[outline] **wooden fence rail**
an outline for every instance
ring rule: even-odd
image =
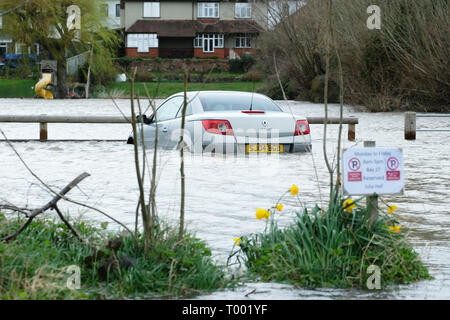
[[[405,112],[404,136],[406,140],[416,140],[416,132],[450,132],[449,128],[417,129],[417,118],[450,118],[450,114],[435,114],[431,113],[425,114],[418,114],[414,112]]]
[[[130,123],[130,118],[126,119],[121,116],[75,116],[49,115],[42,114],[40,115],[0,115],[0,122],[11,123],[39,123],[39,133],[40,141],[48,141],[48,123],[67,123],[90,124],[121,124]],[[356,126],[359,122],[358,118],[352,117],[345,117],[343,120],[343,124],[348,126],[348,141],[355,141]],[[324,124],[325,120],[324,117],[307,117],[309,124]],[[338,117],[328,118],[327,124],[339,124],[340,120]]]

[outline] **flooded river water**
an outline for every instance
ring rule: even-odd
[[[378,146],[403,148],[405,164],[405,194],[401,196],[383,197],[384,201],[398,206],[397,215],[424,262],[435,279],[404,286],[396,286],[380,291],[323,289],[309,290],[296,289],[289,285],[272,283],[247,283],[234,290],[222,291],[198,298],[207,299],[450,299],[450,133],[417,132],[417,141],[406,141],[403,137],[403,113],[363,113],[346,106],[344,115],[359,117],[359,123],[356,127],[356,143],[346,140],[347,127],[344,125],[344,147],[362,146],[363,140],[374,140]],[[264,222],[255,219],[255,209],[271,207],[293,183],[299,186],[301,199],[309,207],[327,197],[328,176],[323,157],[322,144],[323,125],[312,125],[312,154],[285,154],[267,157],[230,157],[187,154],[186,160],[186,218],[189,229],[208,242],[216,259],[224,264],[234,243],[233,238],[264,230]],[[132,147],[122,142],[18,142],[13,145],[38,176],[56,189],[61,188],[79,174],[86,171],[92,175],[69,194],[71,198],[96,206],[131,226],[133,225],[138,194]],[[38,207],[49,200],[50,196],[27,171],[6,143],[0,141],[0,202],[8,201],[18,206]],[[110,100],[92,100],[52,101],[17,99],[0,99],[0,114],[120,115]],[[174,222],[178,216],[180,194],[179,153],[174,151],[163,151],[159,160],[159,182],[157,196],[159,215]],[[130,131],[129,125],[48,124],[49,139],[126,139]],[[38,124],[0,123],[2,129],[10,139],[38,139]],[[293,102],[278,102],[282,107],[295,113],[307,116],[323,116],[323,105]],[[61,209],[75,216],[80,214],[97,221],[106,220],[100,214],[61,201]],[[442,119],[418,119],[418,127],[438,128],[449,127],[449,120]],[[294,204],[287,197],[284,211],[279,217],[280,224],[289,223],[293,217]],[[328,138],[329,153],[332,158],[337,134],[337,126],[330,126]],[[118,106],[129,115],[129,100],[118,100]],[[338,116],[338,106],[332,105],[329,110],[332,116]],[[256,293],[244,296],[255,289]]]

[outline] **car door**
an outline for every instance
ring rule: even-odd
[[[171,138],[172,123],[176,117],[184,100],[183,96],[175,96],[164,102],[157,110],[156,116],[156,120],[158,125],[158,133],[159,146],[166,148],[171,148],[175,146],[179,142],[171,140],[177,140]],[[155,126],[154,121],[151,125]]]
[[[167,121],[168,129],[171,135],[170,140],[170,147],[174,147],[177,146],[180,139],[181,130],[182,114],[183,107],[184,101],[184,97],[182,97],[182,99],[180,107],[174,119]],[[190,129],[187,122],[190,115],[192,115],[192,103],[188,101],[186,112],[186,118],[185,129],[188,133],[189,139],[191,139],[192,132],[190,132],[189,133]],[[189,141],[185,141],[189,145]]]

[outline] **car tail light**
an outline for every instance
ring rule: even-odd
[[[310,133],[310,128],[307,120],[299,120],[296,122],[295,135],[295,136],[302,135],[306,135]]]
[[[228,120],[202,120],[202,123],[206,131],[211,133],[225,135],[234,135],[232,128]]]

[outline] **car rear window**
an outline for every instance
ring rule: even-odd
[[[212,93],[202,92],[199,96],[204,111],[235,111],[249,110],[251,105],[252,110],[259,111],[274,111],[281,112],[281,109],[270,99],[264,96],[256,94],[223,93],[211,92]]]

